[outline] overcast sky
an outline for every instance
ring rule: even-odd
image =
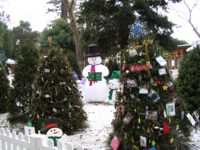
[[[33,29],[36,30],[41,31],[49,24],[51,20],[56,19],[55,14],[49,13],[47,15],[47,9],[48,7],[46,3],[49,0],[0,0],[0,7],[3,6],[3,8],[9,15],[10,13],[10,21],[9,26],[13,27],[19,25],[19,21],[21,20],[28,21],[30,22]],[[192,30],[187,21],[188,12],[184,4],[182,3],[178,3],[180,4],[171,4],[168,16],[170,20],[177,24],[174,28],[174,32],[173,36],[182,40],[185,40],[190,43],[198,40],[197,36],[195,34]],[[199,15],[200,9],[200,2],[199,3],[199,4],[195,9],[192,15],[194,24],[198,27],[199,26],[200,28],[200,23],[198,15]],[[193,2],[200,1],[199,0],[187,0],[185,1],[189,1],[190,6],[192,6]]]

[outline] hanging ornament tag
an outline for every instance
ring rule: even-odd
[[[50,73],[50,69],[46,68],[44,70],[45,73]]]
[[[167,62],[162,56],[158,56],[157,58],[156,56],[156,61],[158,62],[160,66],[166,66]]]
[[[128,49],[129,55],[131,57],[133,57],[137,55],[137,53],[136,49],[132,48],[130,49]]]
[[[137,85],[136,81],[132,79],[131,81],[131,79],[127,79],[126,83],[127,81],[127,87],[130,88],[137,87]]]
[[[171,102],[173,103],[167,103],[166,106],[166,110],[167,116],[175,116],[176,115],[175,106],[175,102]]]
[[[189,112],[187,115],[186,115],[188,119],[192,125],[193,126],[195,126],[196,122],[193,117]]]
[[[46,98],[50,98],[50,95],[49,94],[45,94],[44,98],[45,97]]]
[[[140,136],[140,146],[143,147],[147,147],[147,138],[143,136]]]
[[[133,117],[131,114],[132,113],[127,113],[123,120],[124,124],[128,125],[131,121]]]
[[[166,69],[164,68],[160,68],[159,71],[159,75],[166,75],[167,73]]]
[[[146,115],[145,118],[149,120],[156,121],[157,121],[158,117],[158,112],[156,111],[146,111]]]
[[[139,94],[148,94],[148,89],[144,88],[140,88],[139,90]]]
[[[160,96],[158,94],[155,90],[151,90],[149,94],[148,95],[154,102],[158,102],[156,101],[160,100]]]

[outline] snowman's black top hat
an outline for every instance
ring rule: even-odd
[[[93,43],[89,45],[88,44],[88,48],[87,57],[93,57],[100,56],[100,54],[97,44]]]

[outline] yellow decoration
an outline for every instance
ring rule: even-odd
[[[138,122],[140,125],[141,121],[140,116],[138,119]]]
[[[164,85],[163,88],[164,91],[167,91],[168,87],[169,86]]]
[[[155,146],[156,144],[155,140],[154,139],[151,143],[152,146]]]

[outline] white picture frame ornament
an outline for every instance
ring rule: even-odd
[[[157,56],[159,57],[156,57],[156,61],[157,61],[159,65],[163,67],[167,65],[167,61],[161,56]]]
[[[172,117],[176,115],[175,104],[175,102],[170,102],[172,103],[167,103],[166,106],[166,112],[167,116],[168,116]]]
[[[158,71],[160,76],[161,75],[162,77],[162,75],[166,75],[167,73],[166,68],[160,68]]]
[[[140,88],[139,90],[139,94],[144,94],[145,95],[149,93],[148,89],[146,88]]]
[[[143,147],[147,147],[147,138],[143,136],[140,136],[140,146]]]

